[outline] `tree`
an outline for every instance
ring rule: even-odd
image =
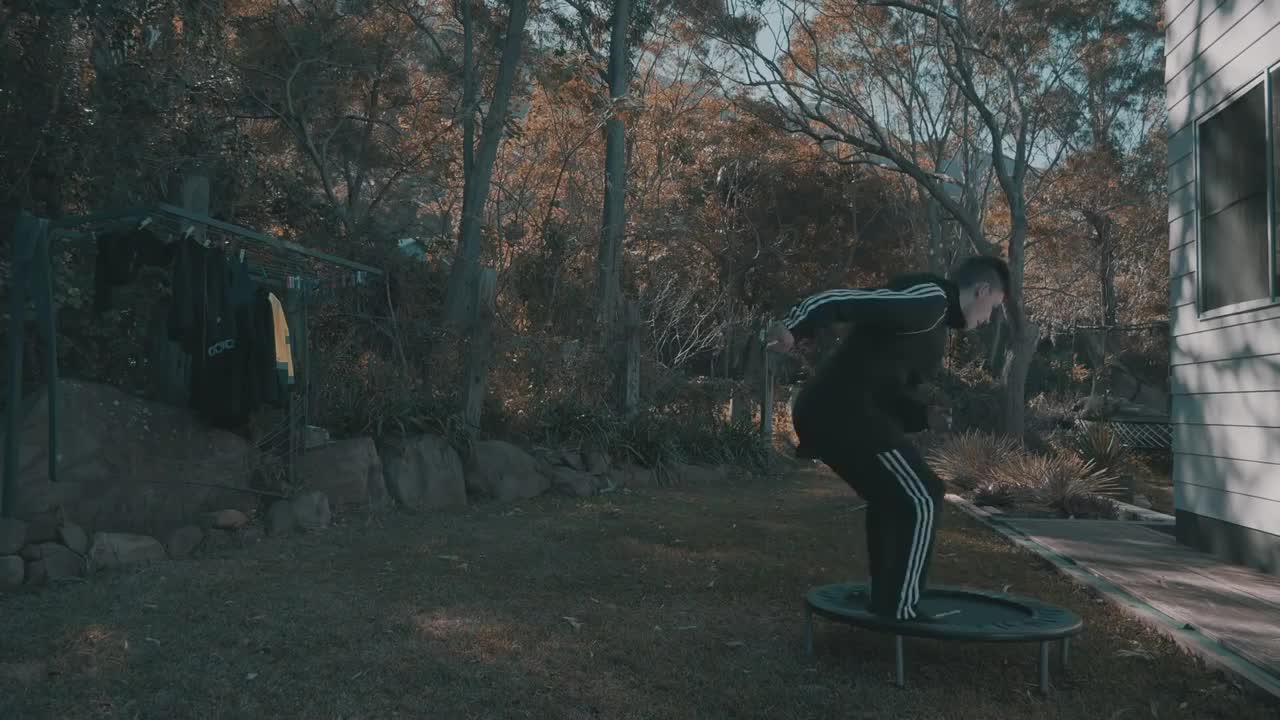
[[[889,0],[775,0],[728,4],[742,13],[696,9],[709,33],[737,61],[718,75],[741,89],[743,104],[774,116],[780,126],[824,144],[845,146],[853,152],[847,162],[881,163],[906,174],[959,224],[973,249],[984,254],[1006,253],[1013,281],[1006,304],[1011,327],[1009,351],[1002,369],[1005,431],[1020,436],[1024,428],[1025,383],[1038,332],[1027,316],[1023,289],[1027,232],[1027,198],[1033,155],[1041,154],[1050,166],[1057,159],[1046,151],[1050,112],[1064,109],[1049,102],[1060,89],[1066,49],[1055,45],[1032,4],[1012,1],[977,3],[957,1],[929,3]],[[947,192],[947,179],[929,158],[921,155],[902,126],[911,122],[911,108],[928,107],[932,101],[922,78],[942,78],[963,105],[963,115],[973,121],[972,142],[983,146],[999,188],[1009,221],[1005,239],[992,239],[975,209]],[[903,81],[876,88],[862,68],[873,64]],[[760,47],[757,36],[764,27],[772,29],[777,39],[777,55]],[[854,42],[850,38],[874,38],[875,44]]]
[[[478,110],[479,84],[478,65],[473,56],[476,11],[484,8],[471,0],[460,0],[464,47],[462,64],[464,89],[461,113],[464,131],[463,150],[464,195],[454,262],[449,277],[445,306],[445,322],[456,325],[466,322],[472,313],[481,252],[481,230],[497,153],[506,129],[511,97],[521,62],[525,27],[529,14],[529,0],[507,0],[508,15],[496,80],[482,123],[478,151],[474,143],[474,119]]]

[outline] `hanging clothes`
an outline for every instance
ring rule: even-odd
[[[236,309],[233,301],[242,290],[238,283],[247,281],[247,271],[244,279],[237,279],[238,269],[219,248],[203,246],[191,238],[179,241],[174,263],[173,297],[168,326],[170,340],[178,342],[191,357],[190,406],[211,422],[222,427],[232,427],[241,422],[245,414],[240,407],[242,358],[238,350],[239,334]]]
[[[286,317],[279,299],[273,294],[269,294],[274,324],[274,342],[277,373],[282,383],[287,386],[292,386],[294,382],[294,370],[292,356],[292,339],[290,335]]]

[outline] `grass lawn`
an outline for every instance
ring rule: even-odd
[[[509,506],[484,505],[453,513],[352,518],[321,534],[265,541],[201,560],[166,563],[35,594],[0,599],[0,717],[7,718],[773,718],[1060,718],[1102,720],[1149,718],[1275,718],[1270,699],[1249,696],[1029,556],[948,508],[932,579],[1032,595],[1073,608],[1086,618],[1086,632],[1073,645],[1073,666],[1065,675],[1055,668],[1056,693],[1047,699],[1037,696],[1035,645],[985,646],[908,639],[909,689],[892,687],[892,639],[819,620],[813,660],[802,654],[802,593],[813,584],[863,577],[862,515],[855,495],[831,475],[810,471],[736,487],[638,492],[583,501],[551,498]]]

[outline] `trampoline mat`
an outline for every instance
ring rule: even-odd
[[[1059,639],[1076,634],[1083,628],[1082,620],[1070,610],[1034,599],[981,590],[955,587],[932,587],[924,592],[918,607],[936,618],[933,622],[899,621],[874,615],[866,609],[869,586],[865,583],[845,583],[816,587],[807,594],[806,601],[813,612],[835,621],[879,631],[908,636],[992,642],[1016,642]]]

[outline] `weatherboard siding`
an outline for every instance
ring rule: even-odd
[[[1197,198],[1195,121],[1219,107],[1280,60],[1280,0],[1170,0],[1165,5],[1165,75],[1168,116],[1168,194],[1171,420],[1173,427],[1175,502],[1181,522],[1186,514],[1210,518],[1253,531],[1251,543],[1263,532],[1280,544],[1280,306],[1202,319],[1197,306]]]

